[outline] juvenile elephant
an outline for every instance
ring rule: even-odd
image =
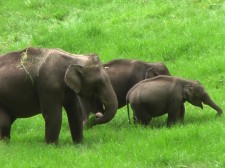
[[[137,83],[147,78],[151,78],[160,75],[170,75],[170,73],[167,67],[162,63],[150,63],[142,61],[135,60],[121,59],[116,59],[114,60],[109,62],[105,64],[104,65],[104,66],[109,77],[112,85],[117,97],[118,103],[118,109],[126,105],[126,95],[129,90]],[[99,111],[103,111],[103,108],[102,110],[100,105],[99,110]],[[86,117],[90,116],[86,113]]]
[[[78,96],[89,100],[101,102],[105,107],[105,111],[104,115],[94,120],[92,125],[107,123],[115,116],[118,105],[117,99],[107,74],[97,55],[94,56],[74,55],[58,49],[32,48],[28,48],[17,52],[11,52],[0,57],[0,135],[0,139],[6,138],[10,138],[10,134],[11,126],[16,119],[30,117],[38,114],[41,112],[45,121],[45,139],[46,143],[57,143],[58,141],[62,120],[62,107],[64,107],[67,114],[69,124],[73,142],[80,143],[83,138],[83,131],[82,112],[76,110],[76,104]]]
[[[163,76],[163,75],[151,79],[147,79],[138,83],[132,88],[131,88],[126,97],[128,111],[129,123],[130,123],[129,107],[128,104],[129,102],[134,114],[134,119],[138,122],[142,124],[147,125],[151,121],[152,117],[157,117],[162,115],[168,113],[167,127],[174,123],[179,119],[183,120],[185,112],[184,107],[184,103],[187,101],[193,105],[198,107],[203,108],[202,102],[203,103],[209,106],[217,111],[218,115],[221,115],[223,112],[221,108],[213,102],[213,101],[203,87],[198,81],[187,80],[185,79],[168,76]]]

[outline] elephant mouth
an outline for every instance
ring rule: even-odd
[[[97,119],[103,117],[103,114],[101,112],[97,112],[95,115]]]
[[[103,117],[103,115],[105,112],[106,108],[104,103],[103,102],[101,110],[99,110],[99,111],[95,113],[95,115],[97,119]]]
[[[199,102],[194,101],[190,101],[186,100],[193,105],[202,109],[203,109],[203,104],[201,103],[203,103],[206,104],[203,102],[197,101]]]

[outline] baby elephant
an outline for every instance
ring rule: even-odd
[[[185,112],[184,105],[185,101],[187,101],[193,105],[199,107],[203,109],[202,102],[207,105],[216,110],[219,116],[223,113],[222,109],[217,105],[215,104],[203,87],[198,81],[187,80],[185,79],[168,76],[160,76],[145,80],[140,82],[130,89],[126,97],[128,111],[129,123],[130,123],[129,107],[128,104],[129,102],[134,114],[134,122],[138,122],[144,125],[146,125],[151,121],[152,117],[157,117],[162,115],[168,113],[167,127],[171,125],[179,120],[183,120]]]

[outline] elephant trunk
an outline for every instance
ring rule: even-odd
[[[98,117],[93,121],[92,126],[100,124],[104,124],[112,120],[116,114],[118,107],[118,103],[115,93],[113,89],[109,89],[112,91],[106,93],[106,92],[101,94],[101,98],[100,99],[103,104],[104,108],[104,111],[103,116],[99,117]]]
[[[208,94],[207,94],[203,101],[204,104],[208,105],[215,110],[216,110],[218,115],[221,115],[223,112],[223,110],[212,100]]]

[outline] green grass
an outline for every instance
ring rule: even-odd
[[[224,92],[225,88],[225,0],[170,0],[166,1],[160,0],[117,0],[113,1],[107,0],[70,0],[66,1],[60,0],[56,1],[46,0],[25,0],[19,1],[11,0],[9,1],[0,1],[0,53],[3,54],[10,51],[22,49],[29,46],[37,47],[60,48],[73,53],[98,53],[103,63],[116,58],[123,58],[138,59],[151,62],[159,61],[165,63],[173,75],[200,81],[216,103],[217,102],[225,110]],[[182,168],[191,167],[198,168],[213,167],[225,167],[225,117],[215,118],[216,112],[207,106],[202,110],[186,103],[186,114],[184,124],[178,124],[170,129],[166,128],[166,116],[155,118],[147,128],[140,126],[128,125],[126,108],[119,110],[115,118],[108,124],[97,126],[92,129],[84,131],[84,141],[82,145],[73,145],[69,131],[65,113],[58,146],[46,145],[44,141],[44,122],[41,115],[26,119],[18,119],[12,127],[11,142],[0,142],[0,167],[7,167],[142,167],[178,167]]]

